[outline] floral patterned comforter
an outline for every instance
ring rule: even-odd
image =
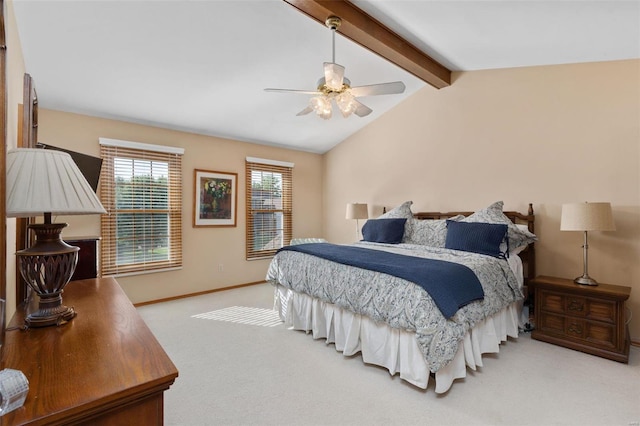
[[[456,354],[459,342],[476,323],[496,313],[510,304],[523,298],[515,276],[506,260],[473,253],[420,245],[404,244],[395,245],[360,242],[359,246],[413,256],[443,260],[462,264],[475,271],[486,295],[483,300],[473,302],[463,307],[451,319],[446,319],[436,306],[433,300],[425,290],[409,281],[381,273],[344,265],[302,253],[291,251],[280,251],[271,261],[266,277],[267,281],[280,284],[298,293],[302,293],[387,324],[391,327],[416,332],[417,341],[431,372],[435,372],[450,362]]]

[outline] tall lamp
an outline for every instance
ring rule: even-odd
[[[584,231],[583,260],[584,269],[582,276],[574,279],[574,282],[578,284],[595,286],[599,284],[588,275],[588,231],[615,231],[615,226],[610,203],[606,202],[588,203],[580,203],[562,204],[561,231]]]
[[[6,157],[7,176],[6,183],[6,213],[8,217],[28,217],[44,215],[44,223],[31,224],[28,228],[33,230],[37,238],[33,246],[17,252],[20,274],[39,297],[38,310],[29,314],[25,320],[26,325],[30,327],[41,327],[63,324],[77,316],[73,308],[62,305],[62,292],[74,272],[77,262],[79,248],[66,244],[61,238],[60,233],[67,223],[51,223],[51,215],[103,214],[107,212],[69,154],[60,151],[40,149],[20,148],[8,151]]]
[[[346,219],[356,219],[356,240],[360,239],[359,238],[359,226],[358,219],[368,219],[368,205],[365,203],[349,203],[346,207]]]

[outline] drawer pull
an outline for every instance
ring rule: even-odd
[[[580,325],[573,323],[572,323],[569,328],[568,331],[571,333],[579,335],[582,335],[582,328]]]
[[[583,311],[584,307],[584,304],[578,300],[574,299],[572,299],[569,304],[568,309],[570,311]]]

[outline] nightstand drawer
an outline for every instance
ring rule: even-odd
[[[616,321],[618,305],[615,301],[597,299],[593,298],[562,294],[557,292],[545,290],[540,290],[540,307],[543,311],[563,314],[578,317],[582,317],[593,320],[606,322],[613,325]]]
[[[537,324],[537,330],[540,332],[589,344],[600,347],[604,349],[612,349],[618,346],[616,328],[614,325],[561,315],[546,313],[542,313]]]
[[[566,318],[566,335],[571,338],[582,339],[590,343],[606,349],[611,349],[617,346],[615,327],[611,325],[604,324],[570,318]]]

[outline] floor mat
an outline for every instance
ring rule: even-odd
[[[191,316],[195,318],[222,321],[267,327],[273,327],[282,324],[277,311],[269,309],[258,308],[250,307],[234,306]]]

